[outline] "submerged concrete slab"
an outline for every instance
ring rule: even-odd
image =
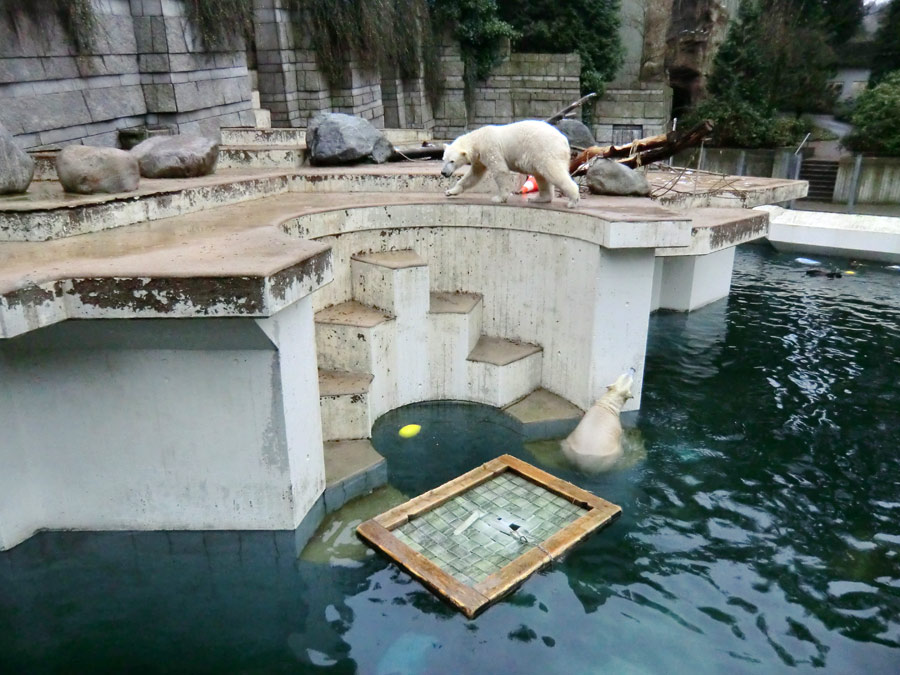
[[[584,415],[584,411],[567,400],[541,387],[519,401],[506,408],[505,412],[521,422],[525,437],[529,440],[539,440],[564,437],[572,431]]]
[[[326,512],[332,512],[356,497],[370,492],[387,483],[387,465],[385,459],[374,448],[368,439],[333,441],[324,444],[326,486],[324,494],[325,508]]]

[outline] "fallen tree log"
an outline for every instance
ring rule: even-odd
[[[445,147],[443,143],[435,143],[437,144],[419,146],[395,148],[387,160],[391,162],[425,159],[442,159]]]
[[[583,104],[595,97],[596,93],[592,92],[563,108],[544,121],[550,124],[554,124],[569,115],[574,110]]]
[[[645,165],[668,158],[683,149],[699,145],[712,129],[713,125],[712,120],[705,120],[685,132],[672,132],[636,140],[631,143],[618,146],[593,146],[582,151],[570,162],[570,173],[575,176],[586,172],[586,165],[594,157],[613,159],[622,164],[631,168]]]

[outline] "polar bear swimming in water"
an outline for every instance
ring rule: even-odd
[[[579,202],[579,188],[569,174],[570,151],[568,141],[560,131],[548,123],[535,120],[528,120],[505,125],[488,125],[459,137],[444,149],[442,175],[449,177],[460,167],[469,166],[468,171],[455,185],[446,191],[447,196],[454,196],[473,187],[489,172],[495,183],[497,191],[491,200],[497,203],[506,203],[509,192],[502,180],[510,171],[534,176],[540,193],[529,200],[535,203],[550,203],[553,198],[553,187],[558,187],[568,199],[567,206],[573,209]]]
[[[561,444],[562,453],[574,466],[587,473],[596,473],[611,468],[623,455],[622,439],[623,431],[620,420],[620,412],[626,401],[632,397],[631,388],[633,383],[634,369],[630,369],[627,373],[619,376],[614,383],[608,385],[606,392],[586,413],[575,429]]]

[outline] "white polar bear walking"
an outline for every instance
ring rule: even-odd
[[[631,397],[634,369],[630,369],[627,373],[619,376],[614,383],[608,385],[607,391],[586,413],[575,429],[561,444],[563,455],[578,468],[588,473],[594,473],[611,468],[623,454],[622,441],[623,432],[619,416],[624,403]]]
[[[490,171],[498,192],[491,200],[500,204],[507,201],[508,191],[501,180],[504,174],[514,172],[535,176],[540,194],[529,201],[548,204],[553,198],[553,187],[558,187],[568,199],[567,207],[574,208],[579,200],[579,190],[569,173],[570,151],[568,141],[560,131],[546,122],[530,120],[504,125],[488,125],[459,137],[444,150],[442,175],[449,178],[457,168],[468,165],[468,172],[445,194],[453,196],[473,187]]]

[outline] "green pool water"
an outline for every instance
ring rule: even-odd
[[[652,317],[641,412],[634,421],[644,448],[630,447],[631,461],[608,473],[586,477],[564,466],[546,445],[525,445],[517,424],[497,410],[469,404],[422,404],[395,410],[378,421],[372,440],[389,461],[392,490],[376,496],[368,507],[356,505],[326,523],[317,543],[298,560],[291,533],[44,533],[0,556],[0,673],[204,672],[213,673],[795,673],[808,671],[872,675],[900,671],[900,272],[870,264],[839,280],[805,276],[803,266],[764,247],[744,247],[737,252],[732,293],[729,299],[688,315],[660,313]],[[430,489],[505,451],[521,457],[624,507],[622,517],[473,621],[465,619],[387,561],[355,543],[345,526],[375,510]],[[408,422],[423,425],[420,435],[401,440],[396,431]],[[848,261],[822,261],[842,268]]]

